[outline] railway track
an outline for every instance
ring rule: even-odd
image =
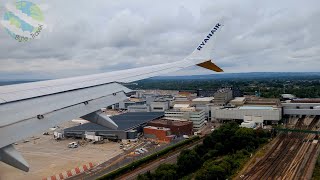
[[[271,149],[266,153],[264,157],[253,165],[244,175],[242,179],[250,180],[257,179],[305,179],[312,171],[312,166],[313,160],[316,156],[319,149],[319,143],[313,143],[312,141],[316,138],[316,134],[307,134],[299,132],[292,132],[286,134],[282,133],[275,138],[275,143]],[[302,117],[298,119],[294,127],[296,129],[318,130],[319,116],[311,117],[302,116]]]

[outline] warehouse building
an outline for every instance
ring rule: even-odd
[[[177,104],[185,104],[190,103],[190,100],[187,96],[183,95],[178,95],[174,97],[174,103]]]
[[[152,112],[163,112],[169,109],[170,107],[170,102],[167,100],[159,100],[161,99],[154,101],[150,103],[150,108]]]
[[[246,96],[245,99],[245,105],[250,106],[272,106],[279,107],[281,106],[280,99],[276,98],[264,98],[253,96]]]
[[[264,121],[277,121],[281,120],[282,116],[282,109],[278,107],[270,106],[241,106],[239,107],[230,108],[222,107],[216,108],[218,107],[214,107],[211,109],[212,115],[212,120],[244,120],[245,115],[246,116],[255,116],[262,117]]]
[[[246,98],[244,97],[237,97],[235,98],[229,102],[231,104],[229,105],[238,106],[243,106],[245,104],[246,100]]]
[[[201,98],[196,98],[192,100],[192,105],[196,106],[197,105],[205,105],[213,102],[214,98],[215,97],[199,97]]]
[[[132,105],[128,106],[128,112],[150,112],[150,106],[149,106],[145,104],[141,105]]]
[[[192,100],[192,106],[194,106],[196,110],[204,110],[205,112],[206,119],[208,119],[210,112],[210,106],[213,102],[214,101],[214,97],[199,97],[201,98],[196,98]]]
[[[288,100],[292,100],[296,98],[295,95],[291,94],[281,94],[281,100],[284,101]]]
[[[163,119],[156,119],[158,120],[153,120],[147,123],[148,126],[161,127],[169,128],[170,129],[172,134],[178,136],[188,135],[192,135],[193,133],[193,126],[192,122],[188,121],[179,121]]]
[[[173,109],[178,110],[182,109],[186,109],[190,108],[190,103],[187,103],[183,104],[174,104]]]
[[[133,139],[137,138],[137,135],[143,131],[143,127],[150,121],[160,118],[164,116],[163,112],[138,112],[134,113],[126,113],[110,117],[118,126],[118,130],[115,130],[99,125],[92,123],[87,123],[73,127],[64,129],[64,137],[76,137],[81,138],[85,136],[86,132],[94,132],[94,135],[98,136],[102,136],[106,139],[113,139],[117,140],[126,139]]]
[[[283,113],[285,115],[320,115],[320,99],[295,99],[288,102],[286,102],[282,103]]]
[[[194,131],[197,131],[201,129],[205,124],[206,117],[205,115],[205,111],[203,110],[197,110],[193,107],[186,109],[174,109],[166,111],[165,112],[165,117],[166,119],[179,120],[187,120],[192,122]]]
[[[174,139],[175,135],[172,135],[170,129],[168,128],[161,127],[146,126],[143,130],[145,138],[155,140],[159,142],[164,142],[169,143]]]
[[[233,97],[232,90],[228,88],[224,88],[219,90],[214,94],[214,104],[217,105],[226,105]]]
[[[136,105],[143,105],[147,103],[145,102],[147,101],[136,98],[129,98],[129,99],[122,101],[113,105],[112,104],[112,109],[114,109],[127,110],[129,106]]]
[[[197,97],[213,97],[215,92],[216,92],[216,89],[215,89],[208,90],[198,89],[196,93],[197,93]]]

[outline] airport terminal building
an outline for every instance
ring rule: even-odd
[[[67,137],[79,138],[83,138],[87,132],[93,133],[97,136],[103,136],[104,139],[122,140],[123,139],[133,139],[137,138],[138,134],[143,132],[143,127],[149,122],[156,119],[160,118],[164,116],[164,112],[133,112],[131,113],[126,113],[110,117],[118,126],[118,130],[114,130],[97,124],[91,123],[87,123],[76,126],[70,128],[64,129],[64,136]]]
[[[268,106],[241,106],[239,107],[222,107],[216,108],[218,107],[212,107],[211,112],[212,121],[213,120],[244,120],[245,116],[247,116],[262,117],[264,121],[277,121],[281,120],[282,116],[282,109],[278,107]]]

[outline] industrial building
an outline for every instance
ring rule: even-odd
[[[281,120],[282,116],[282,109],[278,107],[270,106],[241,106],[239,107],[213,107],[211,108],[211,112],[212,120],[244,120],[245,115],[246,116],[257,116],[262,117],[264,121],[277,121]]]
[[[179,110],[182,109],[186,109],[190,108],[190,103],[187,103],[183,104],[174,104],[173,109]]]
[[[163,112],[138,112],[134,113],[126,113],[110,117],[118,126],[118,130],[115,130],[99,125],[92,123],[87,123],[70,128],[64,129],[64,137],[76,137],[81,138],[85,136],[86,132],[94,132],[94,135],[103,137],[106,139],[113,139],[117,140],[124,139],[133,139],[137,138],[138,133],[142,133],[144,126],[150,121],[160,118],[164,116]]]
[[[174,139],[175,135],[172,135],[170,130],[169,128],[159,127],[147,126],[143,128],[144,136],[145,138],[155,140],[161,142],[165,142],[169,143],[170,142]]]
[[[153,120],[147,123],[148,126],[161,127],[169,128],[170,129],[172,134],[178,136],[188,135],[192,135],[193,133],[193,126],[192,122],[188,121],[179,121],[163,119],[155,119],[157,120]]]
[[[276,98],[264,98],[253,96],[245,96],[245,105],[249,106],[253,105],[251,106],[272,106],[279,107],[281,106],[280,99]]]
[[[150,103],[150,108],[152,112],[163,112],[169,109],[170,107],[170,102],[166,100],[157,100]]]
[[[284,101],[288,100],[292,100],[296,98],[296,96],[292,94],[281,94],[281,100]]]
[[[235,98],[229,102],[231,104],[229,105],[238,106],[243,106],[245,104],[246,100],[246,98],[244,97],[237,97]]]
[[[196,98],[192,100],[192,105],[196,106],[199,105],[205,105],[213,102],[214,101],[214,97],[199,97],[201,98]]]
[[[214,94],[214,104],[217,105],[222,105],[222,106],[227,104],[233,97],[232,90],[228,88],[224,88],[219,90]]]
[[[167,111],[165,111],[165,117],[166,119],[179,120],[187,120],[192,122],[194,131],[197,131],[201,129],[205,124],[206,117],[205,115],[205,111],[203,110],[196,110],[193,106],[192,108],[184,109],[174,109]]]
[[[127,107],[128,112],[163,112],[169,109],[170,107],[170,102],[166,100],[156,100],[148,103],[148,101],[147,99],[147,104],[137,105],[131,105]]]
[[[244,122],[242,122],[240,126],[242,127],[251,128],[256,128],[260,127],[263,128],[263,117],[259,116],[244,116]]]
[[[190,100],[187,96],[183,95],[178,95],[174,97],[175,104],[176,103],[181,103],[182,104],[191,102],[190,101]]]
[[[284,102],[282,103],[283,113],[285,115],[320,115],[320,99],[295,99],[288,102]]]
[[[120,102],[113,105],[112,104],[112,109],[116,109],[127,110],[129,106],[136,105],[142,105],[146,104],[146,100],[142,100],[137,98],[131,98]]]
[[[217,91],[215,89],[211,90],[208,90],[198,89],[196,93],[197,93],[197,97],[213,97],[215,92]]]
[[[145,104],[141,105],[131,105],[127,107],[128,112],[150,112],[150,106],[149,106]]]
[[[210,109],[209,105],[213,103],[214,99],[214,97],[199,97],[201,98],[196,98],[192,100],[192,106],[194,106],[196,110],[204,110],[205,112],[205,116],[208,117],[209,115]]]

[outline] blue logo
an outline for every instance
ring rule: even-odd
[[[207,36],[197,48],[197,50],[201,51],[199,50],[203,49],[201,48],[206,45],[206,44],[217,30],[218,30],[221,25],[222,24],[217,23],[219,24],[216,24],[216,25],[210,32]]]
[[[6,11],[4,14],[3,19],[1,22],[2,26],[3,25],[10,36],[20,42],[25,42],[35,38],[38,37],[42,30],[44,29],[45,25],[43,22],[44,21],[44,17],[42,12],[40,8],[35,4],[31,2],[25,1],[18,1],[13,4],[8,4],[4,7],[6,7]]]

